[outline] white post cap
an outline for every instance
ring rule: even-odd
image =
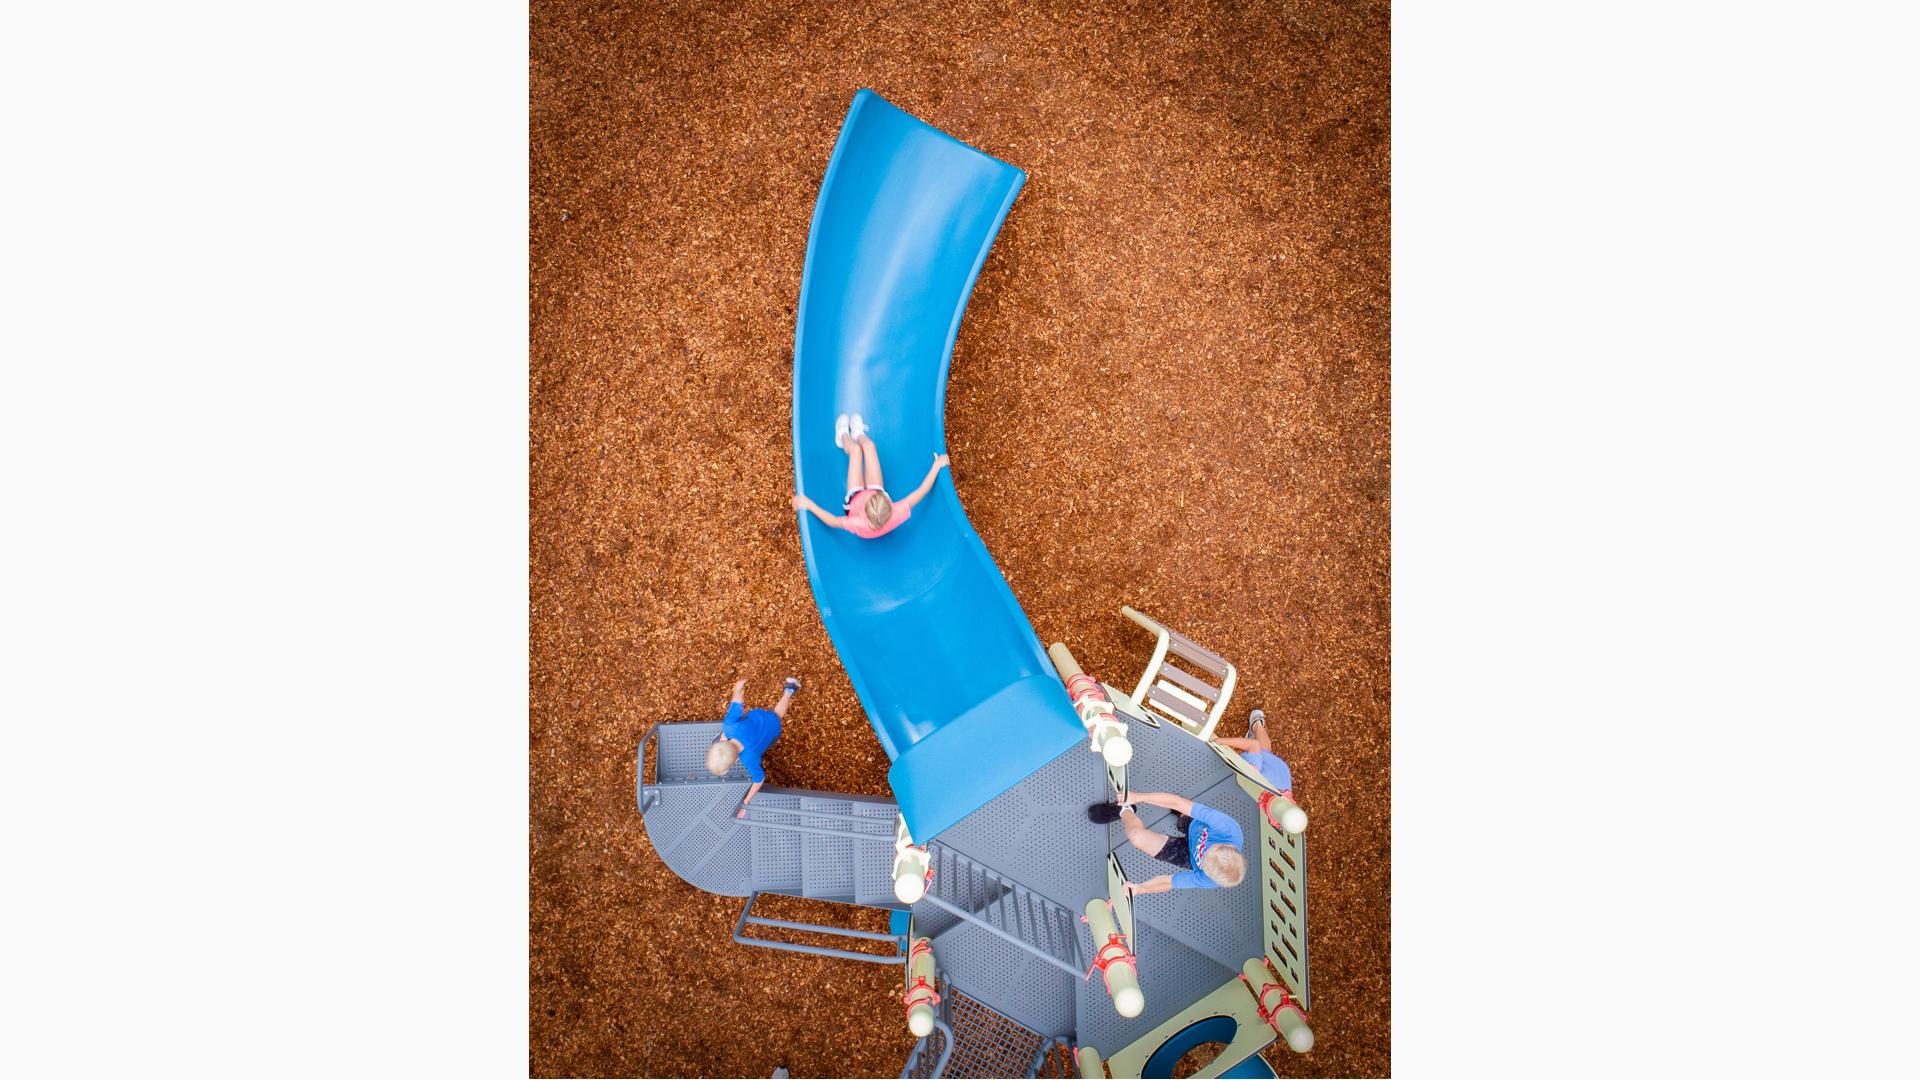
[[[895,895],[902,903],[913,904],[920,900],[926,893],[926,881],[922,874],[909,873],[895,879],[894,884]]]
[[[1280,825],[1283,830],[1291,834],[1298,834],[1303,832],[1308,823],[1308,815],[1296,805],[1289,805],[1280,813]]]
[[[908,1017],[909,1030],[914,1036],[923,1038],[931,1034],[934,1029],[934,1015],[931,1006],[919,1005],[910,1010]]]

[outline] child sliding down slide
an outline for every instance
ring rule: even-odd
[[[847,453],[849,461],[846,496],[843,501],[843,516],[831,515],[802,493],[796,493],[791,500],[794,510],[808,510],[829,527],[845,530],[864,539],[875,539],[899,527],[911,516],[912,508],[930,492],[940,469],[948,464],[947,454],[936,455],[926,476],[917,488],[900,500],[894,501],[885,492],[876,446],[866,433],[866,425],[860,416],[843,414],[837,417],[835,443]]]

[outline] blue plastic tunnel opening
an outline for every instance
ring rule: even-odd
[[[1142,1077],[1151,1080],[1163,1080],[1172,1076],[1174,1068],[1185,1055],[1195,1047],[1212,1042],[1231,1044],[1238,1031],[1238,1021],[1230,1016],[1220,1015],[1196,1021],[1172,1035],[1149,1057],[1142,1070]],[[1224,1078],[1273,1077],[1275,1073],[1264,1059],[1256,1053],[1220,1074]]]

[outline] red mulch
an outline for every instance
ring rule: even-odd
[[[953,361],[947,429],[960,498],[1044,641],[1066,640],[1089,670],[1119,684],[1137,676],[1148,638],[1116,613],[1129,602],[1229,657],[1242,669],[1233,732],[1253,705],[1265,707],[1310,814],[1315,1051],[1269,1054],[1283,1075],[1376,1076],[1389,1072],[1389,29],[1386,3],[1064,5],[1050,18],[1029,5],[968,3],[574,4],[533,5],[531,77],[531,1062],[534,1076],[765,1076],[783,1062],[797,1075],[895,1075],[908,1049],[894,969],[738,947],[728,940],[739,902],[691,890],[653,856],[634,804],[634,744],[654,721],[714,717],[737,670],[765,702],[789,670],[810,678],[769,761],[778,784],[883,794],[886,765],[811,603],[791,511],[790,374],[794,311],[811,213],[824,166],[853,93],[862,85],[1030,175],[975,291]]]

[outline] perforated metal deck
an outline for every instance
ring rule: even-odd
[[[1249,873],[1242,885],[1227,889],[1186,889],[1136,897],[1133,904],[1140,981],[1148,1003],[1141,1016],[1125,1021],[1113,1010],[1097,977],[1079,990],[1079,1038],[1107,1052],[1123,1048],[1239,974],[1245,960],[1264,954],[1259,842],[1261,814],[1257,802],[1240,787],[1233,772],[1206,743],[1168,724],[1156,725],[1134,721],[1128,727],[1135,751],[1127,785],[1131,791],[1168,791],[1203,803],[1233,817],[1243,833]],[[1139,882],[1175,869],[1139,852],[1126,840],[1120,825],[1110,826],[1113,848],[1129,881]],[[1171,833],[1173,815],[1162,808],[1140,815],[1147,826]]]
[[[1129,880],[1141,881],[1173,869],[1134,850],[1119,827],[1090,824],[1085,808],[1110,797],[1104,762],[1081,746],[1064,753],[928,844],[935,873],[928,897],[913,906],[915,934],[931,937],[941,979],[977,1014],[983,1036],[956,1028],[955,1054],[946,1075],[1024,1075],[1046,1040],[1057,1035],[1111,1054],[1135,1041],[1239,974],[1243,961],[1264,954],[1260,810],[1212,748],[1173,726],[1135,721],[1128,726],[1135,747],[1129,789],[1173,791],[1233,816],[1248,841],[1249,879],[1237,888],[1180,890],[1135,898],[1136,954],[1147,1005],[1141,1016],[1125,1020],[1115,1012],[1099,977],[1079,979],[1095,949],[1079,916],[1088,901],[1107,896],[1107,852],[1115,852]],[[638,786],[649,835],[669,867],[703,890],[730,895],[772,892],[896,908],[891,879],[894,804],[884,799],[765,788],[750,808],[753,819],[808,831],[745,825],[732,817],[748,783],[705,774],[704,754],[718,724],[675,724],[659,728],[661,781]],[[1170,812],[1151,807],[1142,817],[1152,827],[1171,831]],[[1295,982],[1305,986],[1305,956],[1299,956]]]
[[[734,817],[750,785],[743,772],[737,779],[713,777],[705,768],[706,747],[721,725],[710,723],[659,724],[647,737],[658,739],[657,780],[646,782],[646,739],[640,745],[636,795],[650,840],[669,867],[695,887],[721,895],[745,896],[757,891],[892,908],[902,907],[893,896],[891,876],[893,825],[898,810],[892,801],[879,798],[766,787],[752,801],[749,822]]]
[[[936,838],[937,842],[1077,913],[1093,896],[1105,896],[1107,829],[1091,823],[1085,814],[1088,806],[1108,799],[1108,783],[1103,759],[1082,745],[1068,750]]]

